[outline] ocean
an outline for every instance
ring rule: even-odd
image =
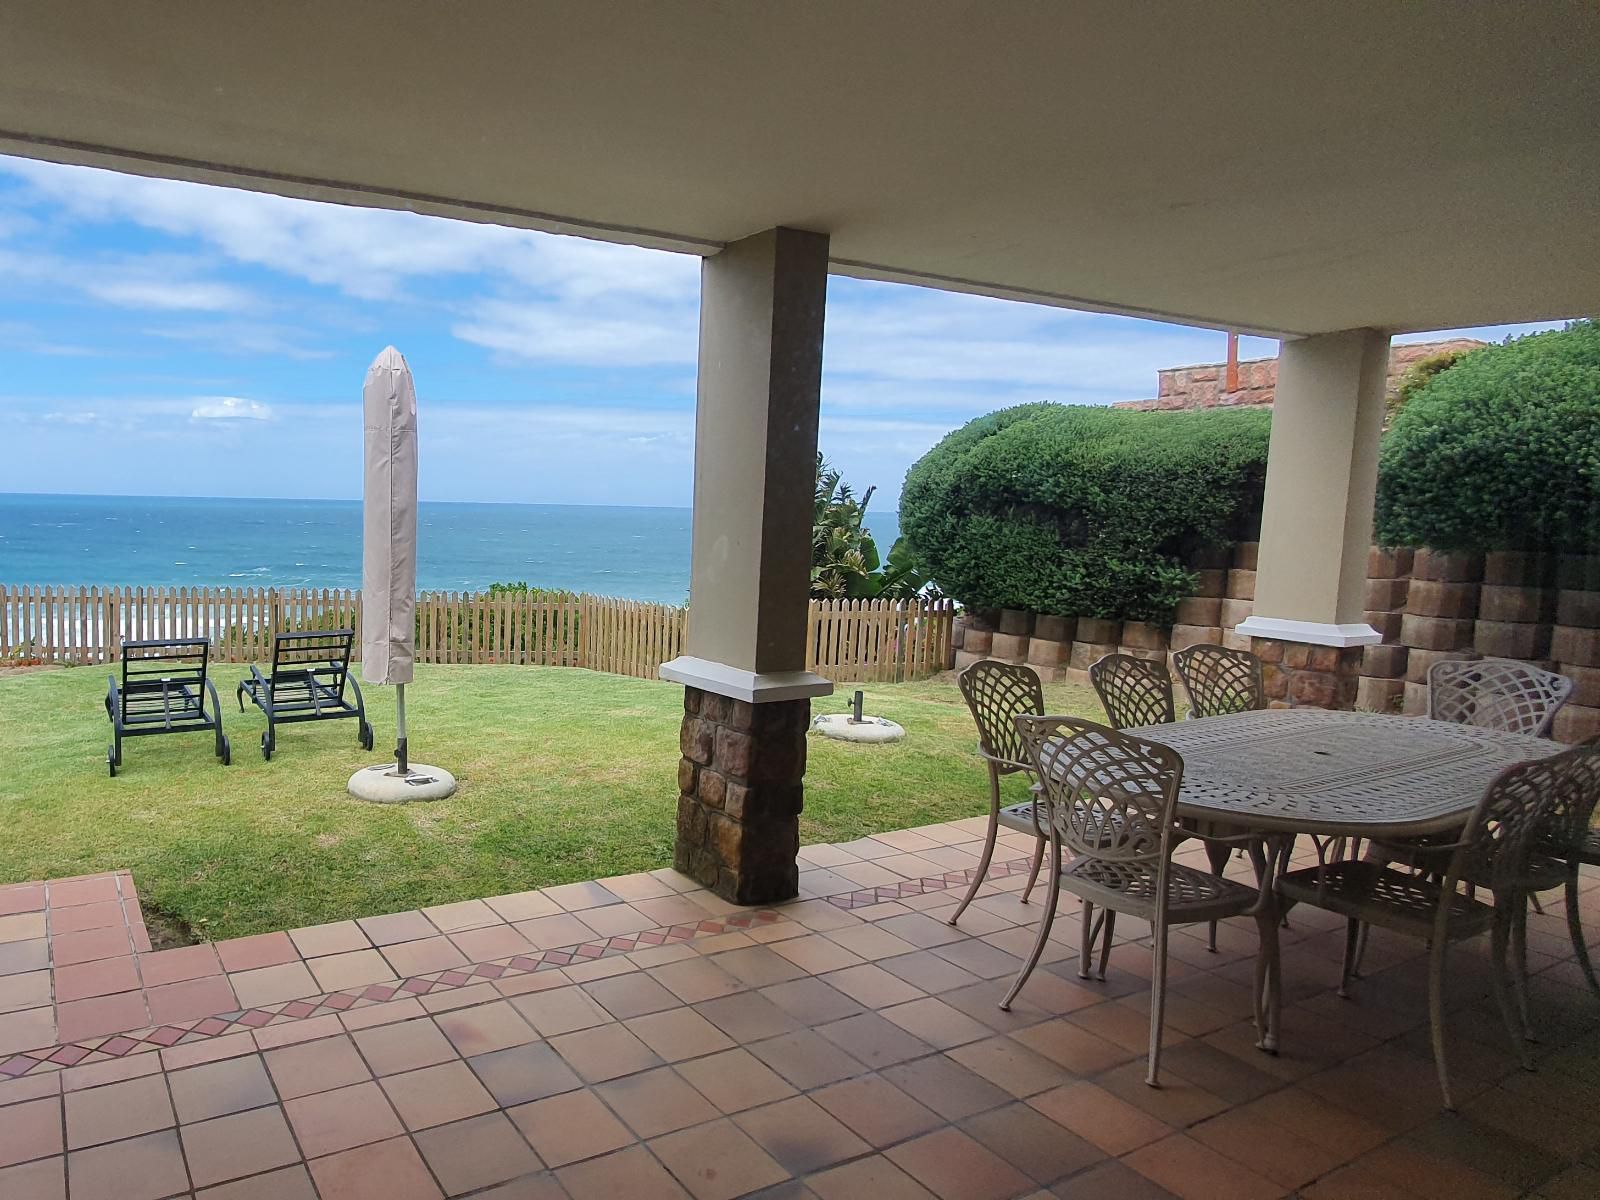
[[[359,587],[361,580],[361,506],[359,501],[0,494],[0,583],[14,585]],[[495,582],[524,581],[534,586],[678,604],[686,602],[689,586],[691,514],[688,508],[426,502],[419,504],[418,589],[480,591]],[[892,513],[872,512],[869,522],[884,557],[898,532]]]

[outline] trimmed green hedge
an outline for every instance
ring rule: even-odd
[[[1386,437],[1381,455],[1376,530],[1381,543],[1461,551],[1506,549],[1591,551],[1600,546],[1600,325],[1580,320],[1562,330],[1533,335],[1470,352],[1411,396]]]
[[[1223,545],[1233,540],[1241,518],[1260,510],[1271,417],[1264,411],[1143,412],[1099,407],[1036,404],[1007,409],[977,419],[949,435],[910,469],[899,508],[902,529],[931,579],[967,606],[1170,623],[1177,602],[1190,593],[1193,579],[1184,566],[1184,554],[1201,545]]]

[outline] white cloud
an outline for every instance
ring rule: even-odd
[[[273,413],[271,406],[252,400],[236,397],[212,397],[204,399],[193,408],[190,414],[191,419],[199,421],[236,421],[240,420],[267,421],[272,419]]]
[[[591,303],[522,303],[490,299],[473,305],[469,316],[451,327],[456,337],[523,361],[561,363],[600,367],[694,366],[697,352],[695,308],[676,305],[601,307]]]
[[[129,277],[86,280],[82,285],[85,291],[94,298],[123,307],[164,310],[232,311],[248,307],[251,302],[249,292],[228,284],[198,280],[185,280]]]

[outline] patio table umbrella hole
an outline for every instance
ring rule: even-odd
[[[456,790],[455,777],[440,767],[409,762],[405,699],[405,686],[412,681],[414,668],[417,493],[417,407],[414,380],[404,357],[392,345],[379,354],[368,371],[364,385],[364,451],[362,679],[371,684],[396,686],[397,736],[395,762],[360,769],[351,776],[347,788],[354,797],[372,802],[395,803],[446,798]]]

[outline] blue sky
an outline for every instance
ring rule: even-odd
[[[0,490],[190,495],[358,497],[362,379],[369,361],[390,342],[405,352],[417,378],[421,419],[421,491],[424,499],[688,505],[691,489],[698,260],[692,257],[403,213],[361,209],[0,157],[0,414],[6,439]],[[989,410],[1036,399],[1095,404],[1154,395],[1157,368],[1222,358],[1222,333],[834,277],[829,284],[821,446],[859,488],[877,484],[883,505],[894,505],[907,467],[949,430]],[[1274,354],[1275,342],[1246,338],[1244,357]],[[1534,325],[1480,332],[1495,339]]]

